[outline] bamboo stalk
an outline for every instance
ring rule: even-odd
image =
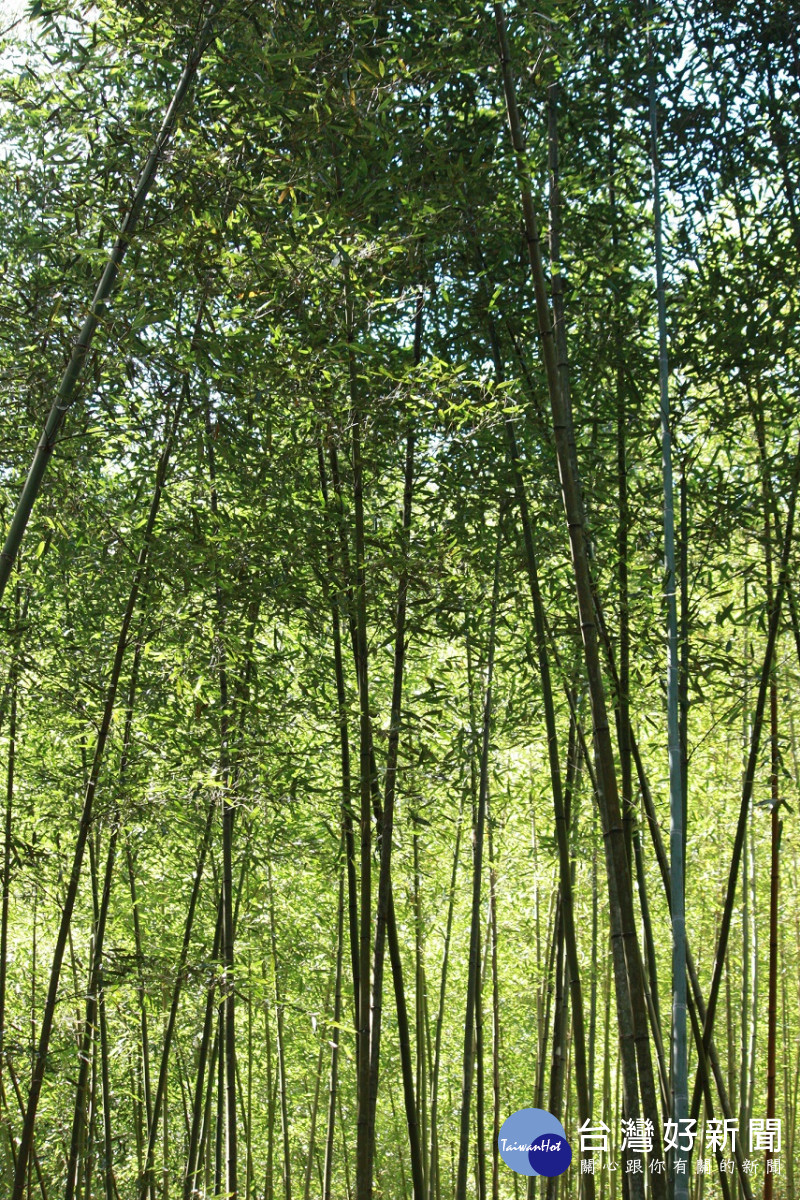
[[[470,1141],[470,1108],[474,1067],[473,1044],[480,964],[479,949],[483,846],[488,788],[489,754],[492,713],[492,692],[500,569],[500,553],[502,541],[502,521],[498,519],[492,592],[481,749],[478,800],[473,852],[472,908],[471,914],[467,992],[464,1032],[459,1150],[455,1194],[456,1200],[466,1200],[468,1157]]]
[[[146,201],[175,130],[202,58],[211,39],[221,4],[215,4],[211,9],[193,45],[176,88],[135,188],[126,214],[107,261],[80,331],[75,341],[57,393],[38,444],[0,555],[0,601],[3,595],[10,573],[63,421],[74,400],[76,388],[96,330],[106,319],[107,307],[128,248],[135,236]],[[27,1169],[27,1149],[24,1154],[23,1169]],[[15,1200],[19,1189],[15,1183]]]
[[[607,870],[611,913],[615,926],[615,941],[625,953],[617,955],[616,986],[621,1055],[625,1070],[626,1112],[638,1109],[638,1091],[641,1083],[643,1114],[652,1120],[655,1131],[654,1154],[659,1155],[660,1129],[646,1021],[641,963],[634,919],[632,897],[599,651],[579,478],[573,456],[570,414],[562,388],[540,249],[539,230],[532,199],[526,150],[516,99],[503,6],[500,2],[494,8],[508,121],[518,169],[529,264],[534,287],[541,348],[549,394],[565,515],[568,529],[585,662],[591,701],[607,858]],[[664,1180],[656,1174],[653,1179],[654,1200],[665,1200]],[[641,1200],[641,1181],[633,1174],[630,1181],[633,1200]]]
[[[31,1151],[35,1121],[45,1068],[57,998],[62,964],[80,879],[84,852],[91,828],[94,799],[112,721],[118,686],[128,642],[129,630],[145,578],[149,553],[162,495],[173,442],[182,410],[183,391],[175,407],[157,469],[153,495],[118,639],[90,774],[86,788],[72,865],[55,945],[49,984],[29,1091],[17,1163],[12,1200],[23,1200]]]

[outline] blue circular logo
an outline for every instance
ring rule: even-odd
[[[529,1152],[529,1162],[536,1175],[550,1177],[561,1175],[571,1163],[572,1157],[572,1149],[565,1136],[546,1134],[535,1139]]]
[[[510,1169],[521,1175],[550,1177],[562,1174],[571,1162],[572,1152],[562,1124],[554,1115],[540,1108],[525,1108],[515,1112],[508,1117],[501,1128],[498,1139],[498,1147],[501,1158]]]

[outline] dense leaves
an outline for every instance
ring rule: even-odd
[[[29,1178],[46,1195],[225,1195],[233,1148],[221,1049],[234,1007],[239,1196],[355,1195],[359,1125],[352,948],[364,923],[362,843],[373,866],[366,926],[374,940],[397,657],[403,674],[391,866],[393,912],[411,1028],[412,1091],[430,1200],[455,1192],[474,840],[481,804],[481,753],[492,617],[496,618],[493,709],[486,735],[487,839],[480,916],[482,990],[468,1192],[510,1196],[520,1181],[496,1161],[493,1119],[559,1095],[568,1133],[578,1127],[543,689],[516,476],[522,476],[542,590],[569,833],[594,1113],[618,1132],[620,1109],[604,856],[584,659],[520,202],[491,11],[452,0],[442,4],[121,3],[90,5],[36,4],[2,49],[0,165],[0,524],[7,530],[40,432],[184,64],[214,11],[200,66],[84,365],[0,609],[0,757],[8,769],[4,884],[9,903],[2,1023],[1,1170],[9,1196],[80,818],[134,571],[147,549],[98,781],[45,1065]],[[798,423],[798,51],[795,13],[778,1],[770,6],[510,5],[506,13],[536,212],[546,234],[558,218],[564,301],[571,399],[606,677],[623,773],[627,735],[616,683],[623,668],[640,763],[627,822],[657,1032],[669,1044],[670,920],[641,794],[651,790],[658,825],[668,825],[661,459],[647,93],[648,51],[655,53],[666,240],[687,801],[687,930],[703,988],[709,984],[791,487]],[[735,1116],[766,1114],[767,982],[770,746],[764,733],[715,1038]],[[792,1196],[797,1096],[797,838],[792,814],[782,807],[780,933],[783,1027],[777,1070],[786,1169],[776,1194]],[[381,1196],[411,1195],[403,1031],[386,950],[374,1171]],[[793,806],[797,788],[798,607],[794,548],[774,661],[780,798]],[[145,535],[160,457],[176,422],[153,539]],[[116,845],[102,954],[96,954],[108,847]],[[557,130],[562,208],[554,209],[548,160]],[[402,526],[408,438],[414,449],[410,528]],[[221,896],[231,904],[236,943],[218,933]],[[162,1056],[168,1064],[160,1115],[151,1111]],[[373,810],[368,835],[360,824],[360,779]],[[90,1058],[84,1096],[79,1084],[81,1038]],[[397,610],[406,577],[408,614],[398,639]],[[588,1185],[574,1165],[564,1195]],[[202,865],[193,924],[186,916]]]

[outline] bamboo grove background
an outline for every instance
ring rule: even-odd
[[[7,31],[0,82],[0,523],[9,539],[0,566],[0,748],[4,837],[0,985],[0,1170],[3,1195],[79,1198],[522,1197],[527,1184],[497,1161],[497,1128],[514,1109],[537,1104],[561,1116],[575,1148],[579,1123],[606,1121],[617,1147],[622,1117],[673,1115],[666,591],[675,596],[675,698],[685,843],[689,1012],[687,1113],[740,1120],[776,1114],[783,1122],[782,1175],[686,1172],[684,1195],[795,1197],[800,965],[797,829],[800,632],[793,523],[797,487],[798,15],[788,0],[763,4],[462,4],[123,3],[31,5],[32,20]],[[572,1171],[526,1194],[663,1200],[676,1179],[581,1171]],[[662,224],[670,412],[662,423],[655,244]],[[664,557],[664,445],[674,472],[674,577]]]

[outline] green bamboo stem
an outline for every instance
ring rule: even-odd
[[[193,45],[150,152],[134,189],[130,204],[99,281],[80,331],[75,341],[57,393],[38,444],[0,555],[0,596],[1,600],[49,461],[66,414],[74,401],[77,385],[96,330],[106,320],[107,306],[117,280],[124,257],[135,235],[146,201],[175,130],[201,60],[211,39],[220,5],[215,3]]]

